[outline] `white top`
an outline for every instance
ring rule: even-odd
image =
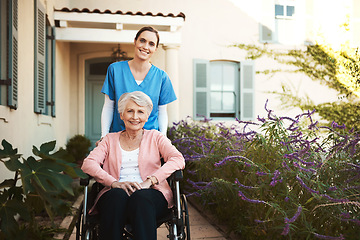
[[[127,151],[121,148],[121,146],[120,146],[122,153],[122,162],[120,172],[120,177],[119,182],[124,182],[126,181],[142,183],[143,181],[140,175],[139,167],[138,162],[139,148],[136,149],[132,151]]]

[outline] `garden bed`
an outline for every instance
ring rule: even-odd
[[[72,213],[64,218],[61,218],[59,222],[58,221],[60,228],[67,230],[64,232],[60,233],[53,237],[56,239],[67,240],[68,240],[73,232],[77,219],[79,213],[79,209],[83,199],[83,195],[80,195],[76,200],[72,206]]]

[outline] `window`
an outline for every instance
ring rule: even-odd
[[[211,61],[196,59],[194,61],[194,91],[194,113],[195,119],[200,119],[204,117],[216,119],[233,119],[238,118],[242,120],[250,120],[254,119],[254,88],[253,84],[254,80],[254,69],[253,62],[246,61],[244,62],[238,63],[230,61]]]
[[[276,4],[275,7],[275,16],[276,18],[283,17],[293,17],[293,16],[295,13],[295,6],[291,5],[284,5]]]
[[[274,42],[286,44],[293,44],[297,42],[301,41],[301,32],[298,24],[295,17],[296,9],[296,4],[295,0],[275,0],[275,5],[273,1],[269,1],[264,4],[264,9],[266,9],[262,15],[263,15],[262,23],[260,25],[260,41],[269,43],[270,42]]]
[[[34,112],[41,114],[50,115],[55,117],[55,44],[54,27],[52,27],[46,17],[45,8],[39,0],[35,1],[35,73],[35,78],[34,87],[35,88],[34,97],[35,101],[34,106]]]
[[[18,69],[17,67],[18,59],[18,1],[16,0],[8,0],[6,1],[1,1],[0,4],[0,72],[0,105],[6,105],[13,109],[17,109],[17,101],[18,96],[17,92],[18,86]]]

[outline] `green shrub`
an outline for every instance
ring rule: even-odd
[[[91,147],[91,142],[88,138],[83,135],[76,135],[69,139],[69,140],[66,145],[66,149],[74,158],[77,164],[81,166],[82,165],[82,161],[85,159],[89,152],[89,148]]]
[[[345,126],[333,123],[331,127],[320,127],[312,118],[312,112],[298,115],[294,118],[284,117],[276,117],[271,110],[267,110],[268,114],[267,118],[258,118],[258,123],[241,121],[230,127],[213,123],[207,119],[202,123],[187,119],[179,122],[168,133],[174,145],[182,152],[187,162],[184,175],[187,180],[184,189],[192,196],[198,196],[198,202],[214,213],[219,220],[229,226],[231,230],[239,235],[242,239],[357,239],[360,234],[360,186],[359,133],[347,130]]]

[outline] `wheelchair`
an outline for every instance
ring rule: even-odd
[[[169,215],[162,219],[158,220],[157,225],[159,227],[164,223],[169,232],[167,238],[171,240],[190,240],[190,230],[188,209],[186,197],[180,190],[180,182],[183,178],[182,170],[176,170],[167,180],[174,194],[174,206],[169,210]],[[91,177],[84,179],[80,179],[80,185],[84,187],[84,199],[80,207],[76,225],[76,240],[99,240],[99,220],[97,214],[88,214],[88,212],[93,205],[98,192],[104,187],[95,181],[90,188]],[[131,231],[131,226],[126,225],[123,238],[129,240],[133,239]]]

